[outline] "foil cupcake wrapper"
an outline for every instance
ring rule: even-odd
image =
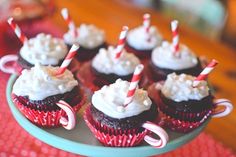
[[[88,107],[85,111],[84,115],[84,119],[87,125],[96,138],[100,141],[103,145],[113,147],[130,147],[138,145],[141,143],[146,135],[149,134],[149,131],[145,130],[141,132],[137,132],[137,130],[129,130],[123,131],[119,130],[115,130],[111,128],[107,128],[106,126],[101,126],[101,125],[96,123],[92,118],[91,114],[90,113],[90,108]]]
[[[205,116],[202,120],[196,122],[182,121],[178,119],[173,118],[167,115],[162,112],[160,112],[160,113],[162,117],[163,122],[164,120],[164,126],[169,129],[173,131],[179,132],[182,133],[186,133],[190,132],[195,129],[199,127],[200,125],[206,121],[211,114],[210,112],[206,115]]]
[[[23,115],[29,120],[33,123],[41,127],[47,127],[49,128],[54,127],[58,127],[62,124],[60,124],[60,119],[61,117],[65,117],[66,115],[65,111],[61,109],[56,110],[52,111],[42,111],[34,109],[32,109],[26,106],[20,102],[15,98],[16,99],[13,99],[14,104],[15,104]],[[76,112],[81,108],[85,101],[85,100],[84,96],[79,103],[73,107],[74,111]]]
[[[211,114],[214,107],[210,108],[212,109],[207,109],[203,110],[200,112],[181,112],[174,109],[163,103],[160,97],[160,91],[158,89],[154,89],[154,87],[152,84],[153,87],[148,89],[149,96],[154,100],[157,105],[158,103],[158,107],[160,111],[173,118],[178,119],[183,121],[196,122],[197,122],[204,118],[206,115]]]

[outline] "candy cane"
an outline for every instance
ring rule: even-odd
[[[149,130],[154,133],[160,137],[160,139],[155,139],[152,137],[148,135],[145,136],[144,139],[146,142],[152,146],[153,146],[157,148],[163,148],[167,143],[169,139],[168,135],[165,130],[160,127],[157,125],[151,122],[148,121],[146,122],[141,126],[144,128],[148,130]]]
[[[171,22],[171,27],[173,38],[172,39],[172,43],[174,47],[174,52],[175,54],[178,53],[179,49],[179,39],[178,26],[178,22],[179,21],[175,20]]]
[[[24,44],[28,39],[27,38],[22,32],[19,26],[15,23],[13,18],[12,17],[8,19],[8,23],[14,31],[15,33],[18,38],[19,40],[20,38],[20,41]]]
[[[78,49],[79,49],[79,46],[78,46],[74,44],[73,44],[69,52],[64,60],[61,65],[57,72],[57,75],[59,75],[63,73],[64,73],[64,72],[67,68],[71,62],[73,58],[76,54]]]
[[[65,117],[61,117],[60,119],[60,122],[65,129],[70,130],[74,128],[76,123],[76,115],[74,110],[69,104],[68,105],[65,101],[61,100],[55,104],[61,108],[61,109],[65,111],[68,118],[68,121]]]
[[[117,59],[120,58],[121,55],[124,47],[127,34],[129,28],[127,26],[123,26],[122,30],[120,34],[118,44],[116,48],[116,54],[115,58]]]
[[[129,103],[131,103],[135,94],[135,92],[141,77],[141,73],[143,70],[144,66],[141,64],[140,64],[136,66],[132,79],[130,83],[130,84],[126,98],[123,106],[126,107],[127,107]]]
[[[211,71],[215,68],[218,63],[218,60],[217,62],[214,58],[203,70],[195,79],[193,82],[193,87],[195,87],[201,82],[199,81],[205,80]]]
[[[69,28],[69,30],[72,30],[74,34],[75,37],[79,36],[78,35],[78,33],[74,22],[71,17],[67,8],[64,8],[61,10],[61,14],[66,22]]]

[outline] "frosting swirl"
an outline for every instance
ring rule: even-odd
[[[74,78],[72,73],[68,70],[66,70],[63,74],[59,75],[55,75],[59,67],[43,66],[38,65],[40,64],[36,64],[34,68],[33,66],[30,70],[23,70],[22,73],[15,82],[13,86],[13,90],[12,92],[18,96],[27,96],[32,100],[42,100],[50,96],[54,95],[61,94],[71,91],[74,87],[78,85],[78,83]]]
[[[121,76],[123,76],[131,74],[134,72],[135,68],[140,62],[138,58],[133,54],[131,53],[127,53],[124,49],[119,59],[117,59],[115,58],[116,52],[115,54],[115,49],[113,46],[109,46],[108,49],[101,48],[99,51],[99,52],[94,58],[92,61],[92,67],[96,70],[101,73],[108,74],[115,74]]]
[[[77,28],[78,36],[79,37],[75,37],[72,30],[70,30],[66,33],[64,35],[64,40],[67,44],[71,45],[74,44],[78,44],[85,48],[90,49],[91,49],[95,48],[103,44],[105,40],[105,34],[103,30],[99,29],[93,25],[91,25],[81,24],[79,28]]]
[[[149,33],[150,34],[146,33],[144,26],[140,26],[138,27],[133,29],[129,31],[128,35],[127,36],[127,40],[128,44],[138,50],[149,50],[154,48],[159,45],[160,45],[162,38],[156,27],[152,26],[150,28]],[[148,38],[150,38],[149,42],[148,39]]]
[[[134,97],[132,102],[126,107],[122,106],[125,100],[128,90],[130,84],[128,81],[124,81],[120,79],[118,79],[115,83],[111,84],[108,86],[103,86],[100,90],[96,91],[95,92],[92,97],[92,103],[94,107],[105,114],[110,117],[119,119],[134,116],[139,114],[145,111],[150,109],[152,102],[150,98],[148,96],[147,91],[146,91],[142,89],[136,89]]]
[[[20,54],[22,58],[33,65],[37,64],[35,63],[39,63],[42,65],[58,65],[61,60],[66,56],[67,52],[68,52],[67,47],[63,41],[64,40],[62,40],[58,38],[54,38],[49,34],[39,33],[36,37],[32,38],[25,42],[23,46],[20,50]]]
[[[152,62],[158,67],[167,69],[178,70],[187,69],[195,66],[198,64],[198,60],[195,54],[189,49],[184,45],[180,45],[178,56],[174,54],[174,50],[173,45],[166,41],[164,41],[161,46],[154,49],[152,53],[151,58]]]
[[[206,81],[204,80],[200,81],[199,85],[197,87],[193,87],[192,85],[195,78],[194,76],[183,74],[177,75],[174,73],[167,75],[167,79],[161,89],[162,94],[166,97],[177,102],[192,100],[200,100],[205,97],[209,95],[209,89]]]

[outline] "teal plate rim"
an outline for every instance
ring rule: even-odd
[[[47,132],[41,128],[38,127],[27,120],[15,106],[11,98],[11,93],[13,84],[17,77],[17,75],[11,75],[8,81],[6,93],[7,97],[7,101],[14,117],[21,127],[27,131],[30,134],[36,138],[52,146],[65,151],[77,154],[89,156],[110,156],[117,157],[122,155],[134,157],[141,156],[148,156],[160,154],[173,150],[189,142],[193,139],[199,135],[206,126],[210,120],[207,121],[198,128],[189,133],[186,134],[180,137],[170,141],[165,147],[160,149],[154,148],[150,146],[141,146],[125,148],[109,147],[91,145],[77,142],[66,139]]]

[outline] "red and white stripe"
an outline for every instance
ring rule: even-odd
[[[115,58],[118,59],[121,55],[124,47],[127,34],[127,33],[129,29],[127,26],[123,26],[122,30],[120,34],[118,44],[116,48],[116,54]]]
[[[73,44],[69,52],[64,60],[61,65],[59,69],[58,70],[57,75],[59,75],[63,73],[64,73],[64,72],[67,68],[71,62],[73,58],[76,54],[78,49],[79,49],[79,46],[74,44]]]
[[[141,78],[141,74],[144,68],[145,67],[141,64],[140,64],[136,66],[132,79],[130,83],[130,84],[126,98],[124,103],[124,107],[128,106],[128,104],[132,102],[136,89]]]
[[[12,17],[8,19],[8,22],[11,27],[14,31],[16,35],[20,40],[23,44],[28,40],[27,38],[22,32],[19,26],[15,23],[13,18]]]
[[[148,121],[146,122],[141,126],[144,128],[150,131],[159,136],[160,139],[155,139],[149,135],[146,135],[144,138],[145,141],[152,146],[158,148],[163,148],[167,143],[169,139],[169,137],[166,131],[156,124]]]
[[[214,58],[203,70],[195,79],[193,83],[193,87],[196,87],[199,83],[200,81],[205,80],[211,71],[215,68],[218,63],[218,60],[217,62]]]
[[[149,33],[150,27],[150,14],[147,13],[143,15],[143,25],[146,31],[146,33]]]
[[[70,130],[74,128],[76,123],[76,115],[74,110],[69,104],[62,100],[61,100],[55,104],[62,109],[66,114],[67,116],[67,120],[65,117],[61,117],[60,120],[60,122],[65,129]]]
[[[69,28],[69,30],[72,30],[74,34],[75,37],[79,36],[78,35],[78,34],[75,23],[74,22],[71,17],[67,8],[63,8],[61,11],[61,14],[66,22]]]
[[[172,39],[172,43],[174,47],[174,53],[176,54],[179,50],[179,39],[178,26],[178,22],[179,21],[175,20],[171,22],[171,27],[173,38]]]

